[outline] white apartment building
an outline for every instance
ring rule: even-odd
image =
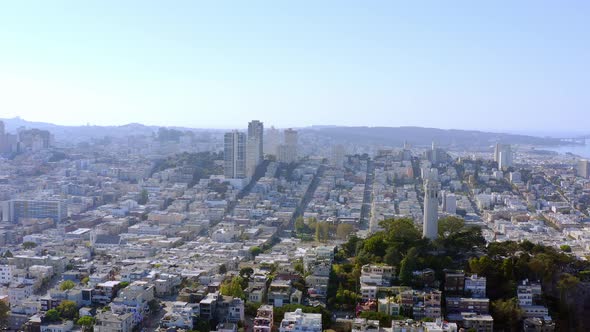
[[[289,312],[285,313],[284,318],[281,323],[279,328],[279,332],[322,332],[322,318],[321,314],[309,313],[303,313],[301,309],[297,309],[293,312]]]

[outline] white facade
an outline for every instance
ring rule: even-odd
[[[286,312],[279,328],[279,332],[322,332],[322,314],[307,313],[303,313],[301,309],[296,309],[295,312]]]
[[[6,283],[10,283],[12,280],[12,266],[8,265],[0,265],[0,283],[4,284]]]
[[[498,169],[502,170],[512,166],[513,160],[513,155],[510,144],[502,144],[498,143],[495,148],[494,155],[494,159],[498,164]]]
[[[425,181],[424,211],[423,230],[423,237],[427,238],[432,240],[437,238],[438,234],[438,183],[429,179]]]
[[[226,178],[233,179],[240,179],[246,177],[246,134],[236,131],[225,133],[224,140],[224,173]]]

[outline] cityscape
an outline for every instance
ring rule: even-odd
[[[383,1],[322,0],[278,1],[33,0],[0,2],[0,332],[589,332],[590,327],[590,1]]]
[[[414,145],[410,136],[401,144],[338,142],[315,128],[265,128],[263,120],[253,120],[237,131],[142,128],[152,133],[116,137],[106,136],[75,143],[57,139],[46,129],[19,127],[14,131],[6,129],[23,119],[8,119],[0,123],[1,168],[0,295],[6,313],[2,321],[9,330],[38,331],[70,331],[78,329],[100,331],[324,331],[491,331],[514,328],[529,331],[553,331],[564,324],[587,326],[587,288],[590,283],[590,167],[588,159],[551,151],[552,145],[509,144],[499,133],[499,142]],[[569,145],[576,148],[585,141],[579,140]]]

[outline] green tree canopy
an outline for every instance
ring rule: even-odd
[[[241,276],[236,276],[231,279],[231,281],[223,283],[221,286],[220,290],[222,295],[235,297],[245,299],[245,294],[243,290],[244,280]]]
[[[8,320],[10,308],[9,307],[4,301],[0,301],[0,327],[6,327],[8,324]]]
[[[45,317],[48,321],[53,322],[59,321],[60,319],[60,314],[58,310],[54,309],[51,309],[46,312]]]
[[[75,287],[75,283],[73,281],[69,280],[64,280],[60,285],[60,290],[64,291],[67,290],[71,289]]]
[[[67,300],[63,300],[56,308],[56,309],[59,313],[61,318],[62,317],[68,319],[73,319],[77,318],[78,314],[78,308],[76,302]]]
[[[34,242],[24,242],[22,245],[23,249],[31,249],[37,247],[37,244]]]

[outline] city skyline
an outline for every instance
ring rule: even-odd
[[[164,8],[153,2],[108,3],[99,5],[61,2],[31,6],[20,3],[3,4],[0,18],[4,27],[0,35],[4,42],[0,56],[0,87],[5,94],[0,103],[4,117],[20,116],[26,119],[70,125],[119,125],[136,122],[152,125],[234,129],[252,118],[265,119],[266,123],[284,128],[317,125],[415,126],[512,132],[581,132],[587,129],[582,121],[574,121],[586,114],[590,101],[586,92],[589,48],[581,41],[587,39],[589,5],[581,2],[565,4],[531,2],[476,4],[464,2],[455,7],[433,2],[427,5],[376,3],[361,5],[347,2],[269,5],[263,2],[240,5],[182,3],[174,8]],[[556,114],[569,121],[553,121]]]

